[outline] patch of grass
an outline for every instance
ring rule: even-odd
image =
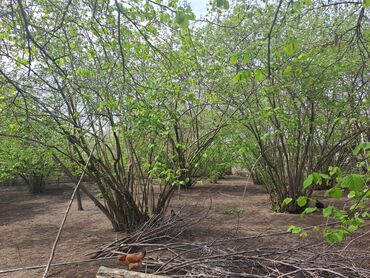
[[[210,176],[209,178],[209,182],[212,183],[217,183],[219,179],[219,177],[217,176]]]
[[[104,197],[102,193],[100,193],[102,192],[98,190],[95,194],[95,197],[98,199],[103,199]]]
[[[199,186],[203,186],[204,185],[204,181],[203,180],[199,180],[195,182],[197,183],[194,185]]]
[[[72,192],[70,191],[64,191],[63,194],[64,198],[70,198],[72,194]]]
[[[236,207],[238,208],[220,208],[219,207],[218,212],[222,214],[228,215],[243,214],[245,210],[243,209],[245,208]]]

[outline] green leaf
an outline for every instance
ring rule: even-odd
[[[305,188],[309,187],[312,183],[314,179],[314,177],[311,173],[304,181],[303,186]]]
[[[216,6],[219,8],[223,7],[224,4],[224,0],[216,0]]]
[[[322,178],[320,173],[314,172],[313,174],[312,172],[313,178],[313,182],[316,184],[322,184],[321,178],[322,180]]]
[[[246,54],[244,54],[242,59],[242,63],[244,64],[248,64],[250,60],[250,57]]]
[[[302,214],[307,214],[312,213],[318,210],[317,209],[316,207],[309,207],[305,209]]]
[[[4,32],[0,32],[0,39],[4,39],[8,37],[8,34]]]
[[[256,70],[255,71],[255,77],[257,81],[262,81],[263,77],[263,73],[262,70],[258,69]]]
[[[356,192],[354,191],[350,191],[348,195],[348,198],[351,199],[355,198],[356,196]]]
[[[95,57],[96,56],[96,52],[95,51],[91,49],[91,50],[88,51],[87,54],[90,59]]]
[[[370,6],[370,0],[364,0],[362,5],[364,9],[365,8],[369,8]]]
[[[323,209],[322,213],[324,217],[329,217],[333,212],[334,207],[331,205],[329,205],[329,206]]]
[[[339,232],[333,232],[329,234],[328,233],[328,238],[330,243],[341,242],[343,240],[344,236],[344,234],[343,233],[338,231]]]
[[[348,213],[343,210],[338,209],[334,208],[333,209],[334,219],[343,221],[347,219],[348,217]]]
[[[339,176],[341,175],[341,171],[339,167],[334,167],[330,166],[328,170],[329,170],[329,175],[331,176],[335,175]]]
[[[290,56],[294,53],[296,48],[296,44],[295,40],[291,40],[283,47],[285,48],[283,48],[286,53]]]
[[[321,178],[329,180],[330,178],[330,176],[329,175],[320,173],[320,176]]]
[[[304,196],[300,196],[297,200],[297,203],[299,207],[303,207],[307,204],[308,198]]]
[[[297,226],[291,225],[290,227],[289,225],[288,232],[290,232],[294,234],[298,234],[302,232],[302,228]]]
[[[364,203],[357,203],[353,204],[350,208],[351,211],[355,210],[359,210],[360,209],[365,208],[365,207]]]
[[[347,230],[351,233],[355,232],[358,228],[358,227],[354,225],[349,225],[351,226],[348,226]]]
[[[146,27],[147,30],[153,34],[157,35],[158,33],[158,32],[157,28],[150,24],[149,23]]]
[[[239,58],[239,54],[235,54],[233,55],[232,55],[230,59],[230,63],[233,65],[236,65],[238,62]]]
[[[298,57],[298,59],[303,59],[308,56],[307,55],[305,52],[302,52]]]
[[[288,205],[290,202],[291,204],[291,202],[293,199],[289,197],[288,197],[284,199],[282,203],[283,207],[284,205]]]
[[[341,188],[334,188],[330,190],[329,189],[330,195],[331,197],[335,199],[340,199],[342,196],[342,192]]]
[[[176,23],[182,27],[186,27],[188,26],[190,17],[188,15],[187,16],[183,10],[180,10],[176,12],[176,14],[175,19]]]
[[[356,155],[358,155],[362,150],[365,151],[369,149],[370,149],[370,142],[364,142],[356,146],[354,150],[353,149],[353,154]]]
[[[234,84],[236,84],[242,81],[243,80],[242,75],[242,73],[240,72],[238,73],[233,77],[232,82]]]
[[[239,72],[234,76],[232,82],[234,83],[232,84],[241,83],[245,81],[249,78],[250,74],[249,72],[245,71],[241,72]]]
[[[284,69],[283,74],[284,75],[286,76],[289,75],[292,70],[292,67],[290,66],[288,66]]]
[[[341,180],[341,185],[343,188],[347,188],[350,190],[355,191],[361,191],[365,183],[365,181],[362,175],[356,174],[352,174],[348,176],[347,176]]]
[[[216,6],[219,8],[229,9],[229,4],[228,0],[216,0]]]

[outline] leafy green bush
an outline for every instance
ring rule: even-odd
[[[39,193],[44,191],[46,186],[47,181],[51,173],[55,168],[55,165],[51,158],[50,152],[41,147],[10,138],[0,138],[0,181],[5,181],[10,180],[19,176],[24,180],[31,193]]]

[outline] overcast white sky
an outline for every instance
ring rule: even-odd
[[[197,19],[201,16],[206,14],[206,10],[207,4],[211,1],[209,0],[188,0],[188,3],[190,3],[193,11],[194,11],[195,15],[196,15]]]

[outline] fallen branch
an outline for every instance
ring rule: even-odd
[[[77,264],[81,264],[99,261],[103,261],[115,259],[116,258],[110,257],[112,258],[101,258],[91,259],[76,261],[66,262],[54,263],[49,266],[61,266]],[[32,270],[43,268],[44,268],[48,265],[34,265],[36,266],[31,266],[19,268],[14,268],[10,269],[0,270],[0,274],[15,272],[19,271]]]

